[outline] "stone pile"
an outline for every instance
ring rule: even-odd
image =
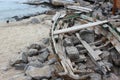
[[[70,58],[71,62],[75,63],[73,65],[75,68],[76,69],[81,71],[81,74],[80,75],[88,73],[90,73],[89,77],[91,78],[89,79],[84,79],[86,80],[107,80],[107,77],[104,76],[104,79],[103,78],[104,71],[102,72],[100,67],[96,66],[95,68],[94,62],[93,64],[90,58],[88,58],[88,55],[89,57],[88,52],[80,42],[78,38],[73,34],[73,35],[70,35],[66,36],[65,34],[63,42],[67,56]],[[114,72],[115,68],[116,67],[118,67],[120,63],[119,59],[118,59],[120,56],[120,55],[116,55],[115,53],[120,54],[114,49],[113,49],[109,51],[108,49],[109,49],[111,44],[109,44],[104,47],[100,48],[101,51],[102,49],[102,54],[100,54],[101,59],[102,57],[102,62],[103,62],[105,66],[109,67],[110,69],[114,68],[114,70],[112,72]],[[79,33],[80,37],[81,35],[82,40],[83,40],[92,45],[94,44],[91,44],[95,42],[96,44],[95,44],[98,48],[101,44],[102,45],[107,42],[100,42],[96,43],[97,41],[101,40],[102,36],[100,39],[101,34],[97,35],[99,34],[94,34],[96,33],[92,30],[81,30]],[[102,65],[101,63],[98,64]],[[119,71],[116,72],[119,73]],[[108,75],[109,77],[111,76],[109,75]],[[111,73],[111,71],[109,72]]]
[[[55,71],[53,67],[51,66],[58,61],[56,59],[55,57],[49,57],[52,55],[50,50],[49,47],[44,44],[37,43],[33,43],[35,44],[32,44],[29,46],[24,50],[18,53],[18,55],[11,59],[9,63],[10,65],[11,66],[15,68],[17,70],[21,70],[25,73],[18,75],[17,75],[11,78],[10,80],[51,80],[53,75],[51,74]],[[63,80],[61,79],[56,77],[55,80],[60,80],[58,79]]]

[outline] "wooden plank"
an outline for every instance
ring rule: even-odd
[[[96,60],[97,61],[102,59],[100,58],[98,53],[96,52],[98,51],[94,51],[91,47],[86,41],[82,40],[78,33],[76,33],[76,35],[80,41],[87,50],[89,52],[89,56],[91,56],[96,64]]]
[[[92,9],[79,6],[67,6],[68,9],[76,10],[89,13],[89,12],[94,11]]]
[[[78,30],[91,27],[94,26],[95,26],[109,22],[108,20],[103,20],[105,21],[99,21],[92,23],[85,24],[83,25],[75,26],[68,28],[60,30],[53,31],[55,32],[52,34],[56,35],[54,34],[60,34],[65,33],[78,31]]]
[[[108,38],[109,41],[110,39],[110,41],[115,48],[119,53],[120,55],[120,42],[109,32],[105,33],[107,32],[102,30],[102,34]]]
[[[108,38],[108,40],[110,40],[111,43],[112,43],[112,44],[119,53],[120,54],[120,37],[117,32],[115,32],[115,30],[112,29],[109,25],[106,24],[103,25],[104,28],[107,27],[109,28],[110,32],[106,31],[104,29],[101,28],[101,30],[100,27],[98,28],[101,31],[102,34]],[[85,19],[92,20],[91,17],[88,17],[88,16],[84,15],[85,16]],[[81,17],[81,18],[84,18],[84,17]],[[112,32],[110,33],[110,32]],[[113,36],[113,35],[115,35]],[[112,33],[112,34],[111,34]]]
[[[108,27],[110,32],[120,41],[120,35],[112,28],[108,25],[106,24],[104,24],[103,27]]]

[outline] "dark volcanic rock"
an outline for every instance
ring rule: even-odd
[[[25,63],[29,62],[28,61],[28,57],[26,56],[27,55],[22,52],[16,56],[15,57],[14,59],[13,57],[10,61],[10,65],[13,66],[16,64]]]
[[[72,44],[71,39],[67,38],[65,38],[63,42],[63,44],[65,47],[68,46],[73,46],[73,42]]]
[[[90,77],[91,79],[89,80],[102,80],[101,75],[97,73],[92,73]]]
[[[93,41],[95,40],[94,37],[95,39],[94,31],[88,30],[82,30],[79,32],[82,39],[89,43],[95,42]]]
[[[31,57],[32,56],[34,56],[38,54],[38,50],[36,49],[29,49],[29,52],[28,50],[27,55]]]
[[[52,70],[50,66],[46,66],[39,68],[31,66],[29,66],[25,73],[27,73],[25,74],[31,77],[36,80],[47,79],[49,79],[52,75]]]
[[[41,49],[41,48],[40,44],[34,43],[35,44],[31,44],[28,48],[29,49],[39,49],[37,50]]]
[[[69,47],[64,48],[66,49],[66,53],[67,53],[70,59],[70,60],[74,61],[78,61],[79,57],[79,53],[76,47],[71,46]]]
[[[37,60],[34,61],[32,61],[28,63],[28,66],[41,67],[45,66],[40,62]]]
[[[44,52],[40,54],[39,53],[38,60],[41,62],[43,62],[47,60],[48,59],[49,53],[46,51]]]

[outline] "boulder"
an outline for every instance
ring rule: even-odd
[[[114,65],[116,66],[120,66],[120,54],[114,49],[113,48],[110,52],[110,58]]]
[[[66,38],[65,38],[63,42],[63,44],[65,47],[69,46],[73,46],[73,44],[71,40],[72,39]]]
[[[33,43],[35,44],[31,44],[28,48],[29,49],[37,49],[39,50],[44,46],[38,43]]]
[[[40,50],[39,51],[38,53],[40,54],[46,52],[50,53],[50,52],[48,48],[44,48]]]
[[[84,50],[86,48],[82,45],[80,44],[75,46],[78,50],[79,51]]]
[[[16,70],[24,70],[27,65],[26,63],[21,63],[19,64],[15,64],[14,66]]]
[[[46,51],[44,52],[40,54],[39,53],[38,60],[41,62],[43,62],[47,60],[48,59],[49,53]]]
[[[31,56],[33,57],[28,57],[28,62],[34,61],[38,60],[38,56]]]
[[[29,52],[28,50],[27,55],[31,57],[32,56],[34,56],[38,54],[38,50],[36,49],[29,49]]]
[[[94,42],[95,38],[95,36],[94,31],[90,30],[81,30],[79,33],[82,39],[86,41],[87,43],[91,43]]]
[[[10,60],[10,65],[13,66],[14,66],[15,64],[26,63],[28,62],[28,58],[25,53],[21,52],[21,53],[17,55],[13,58]]]
[[[41,67],[45,66],[40,62],[37,60],[34,61],[32,61],[28,63],[28,66]]]
[[[96,73],[91,73],[90,78],[90,80],[102,80],[102,78],[100,74]]]
[[[71,36],[70,38],[73,44],[76,45],[80,44],[80,42],[78,38],[74,36]]]
[[[40,80],[46,78],[44,79],[49,79],[52,75],[52,70],[50,66],[45,66],[40,68],[32,66],[29,66],[25,73],[27,73],[25,74],[31,77],[36,80]]]
[[[69,57],[71,61],[78,61],[79,57],[79,53],[76,47],[72,46],[64,48],[66,49],[66,52]]]

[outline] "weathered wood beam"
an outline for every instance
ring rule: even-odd
[[[92,9],[79,6],[67,6],[68,10],[69,9],[80,11],[90,13],[88,12],[94,11]]]
[[[81,39],[81,38],[77,32],[76,35],[77,37],[83,45],[87,50],[89,53],[89,57],[90,55],[93,60],[95,64],[96,63],[97,65],[96,61],[100,60],[102,59],[98,56],[100,55],[95,52],[97,51],[94,51],[88,43]]]
[[[59,34],[71,32],[73,32],[83,29],[88,28],[94,26],[95,26],[109,22],[108,20],[103,20],[105,21],[99,21],[92,23],[90,23],[82,25],[75,26],[68,28],[54,31],[53,33],[54,35]]]

